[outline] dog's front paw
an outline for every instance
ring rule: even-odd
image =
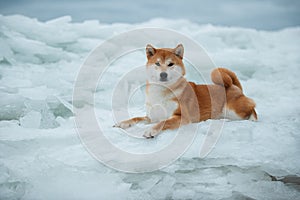
[[[113,127],[118,127],[119,128],[126,129],[132,126],[132,124],[128,121],[124,121],[120,122],[114,125]]]
[[[151,138],[155,138],[153,137],[159,134],[159,130],[157,130],[152,128],[147,130],[146,130],[143,136],[144,137],[148,139]]]

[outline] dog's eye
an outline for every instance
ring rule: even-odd
[[[158,66],[160,66],[160,63],[158,62],[154,63]]]
[[[168,66],[170,67],[174,65],[174,63],[169,63]]]

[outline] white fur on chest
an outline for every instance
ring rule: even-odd
[[[224,107],[222,111],[222,113],[220,117],[221,118],[223,118],[233,120],[240,120],[242,119],[235,111],[230,109],[225,106]]]
[[[151,120],[151,122],[158,122],[167,119],[172,116],[174,112],[178,107],[178,103],[172,99],[176,96],[175,95],[171,93],[167,93],[167,96],[164,91],[168,89],[164,87],[159,85],[153,84],[151,84],[148,89],[146,99],[147,115]]]

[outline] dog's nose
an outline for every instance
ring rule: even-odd
[[[166,72],[161,72],[160,75],[161,79],[166,79],[168,75]]]

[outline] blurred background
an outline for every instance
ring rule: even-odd
[[[51,20],[51,19],[67,15],[71,16],[74,22],[81,22],[85,20],[94,19],[98,20],[102,23],[137,23],[149,20],[155,18],[184,19],[201,24],[208,24],[228,26],[236,26],[249,28],[253,28],[261,30],[276,30],[288,27],[300,25],[300,1],[296,0],[221,0],[157,0],[140,1],[134,0],[38,0],[0,0],[0,14],[4,15],[21,14],[43,21]]]

